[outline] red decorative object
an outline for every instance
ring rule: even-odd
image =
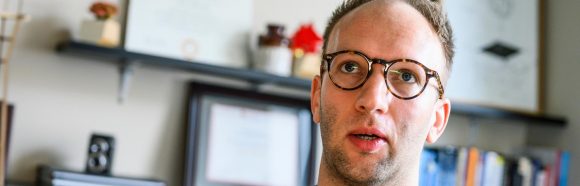
[[[300,49],[305,53],[316,53],[320,50],[320,46],[322,42],[322,38],[317,34],[312,25],[313,24],[307,24],[305,25],[301,25],[301,26],[296,33],[292,36],[290,48],[294,51],[298,50],[296,49]]]
[[[96,17],[97,19],[101,20],[105,20],[110,18],[116,15],[117,13],[117,9],[116,5],[111,3],[105,2],[96,2],[91,5],[90,10]]]

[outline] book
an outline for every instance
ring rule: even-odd
[[[87,174],[78,172],[68,171],[56,169],[48,166],[40,166],[38,169],[37,180],[38,184],[42,186],[105,186],[103,185],[112,186],[167,186],[164,182],[156,180],[142,179],[131,178],[123,177],[118,177],[98,175]]]
[[[560,173],[559,182],[559,186],[566,186],[567,184],[568,177],[568,173],[570,161],[570,153],[567,151],[563,151],[561,152],[560,165]]]
[[[497,152],[482,150],[475,147],[466,148],[460,147],[453,147],[431,148],[431,147],[422,151],[420,166],[420,186],[486,186],[567,186],[569,171],[570,152],[552,149],[532,148],[527,148],[520,154],[516,156],[504,156]]]
[[[548,184],[548,182],[546,180],[546,171],[543,169],[539,171],[536,177],[535,181],[534,186],[544,186]]]
[[[474,186],[482,186],[483,184],[483,180],[484,166],[483,166],[485,163],[485,155],[484,157],[485,152],[480,150],[479,149],[478,155],[479,153],[478,158],[477,165],[475,171],[474,182]]]
[[[458,155],[458,159],[457,161],[458,165],[457,174],[457,186],[462,186],[466,185],[466,179],[467,165],[468,149],[466,148],[460,148]]]
[[[438,181],[438,186],[454,186],[456,185],[456,181],[458,178],[457,169],[458,165],[458,149],[454,147],[449,146],[439,150],[438,155],[439,172]]]
[[[438,169],[438,164],[436,160],[437,158],[437,151],[433,149],[424,149],[421,155],[420,166],[420,170],[419,185],[422,186],[436,186],[437,181]]]
[[[468,186],[476,186],[477,173],[478,167],[480,160],[480,154],[478,149],[474,147],[469,148],[466,172],[466,178],[465,185]]]
[[[562,155],[566,153],[560,150],[552,148],[538,147],[529,147],[521,151],[521,156],[529,156],[530,158],[538,160],[543,167],[545,171],[545,176],[544,181],[547,182],[546,186],[559,186],[566,185],[566,183],[559,183],[567,179],[561,179],[564,177],[561,175],[563,172],[567,172],[567,167],[569,163],[564,163],[562,159]],[[565,171],[562,166],[566,169]]]
[[[520,157],[518,160],[518,171],[517,171],[522,177],[522,185],[525,186],[531,186],[532,184],[532,179],[533,167],[531,161],[526,157]]]
[[[484,152],[484,158],[485,160],[483,166],[483,171],[484,171],[483,175],[483,179],[481,185],[486,186],[501,186],[503,185],[503,181],[504,169],[505,163],[503,157],[497,153],[492,151],[487,151],[489,152]]]

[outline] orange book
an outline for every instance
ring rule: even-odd
[[[479,156],[480,154],[478,149],[474,147],[469,148],[467,167],[466,182],[466,186],[474,186],[476,185],[475,180],[477,172],[477,167],[479,163]]]

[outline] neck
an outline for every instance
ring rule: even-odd
[[[414,161],[415,163],[408,164],[401,168],[401,171],[394,175],[393,174],[393,179],[386,180],[384,182],[375,186],[388,186],[409,185],[407,186],[419,185],[419,161]],[[327,164],[325,163],[324,156],[321,156],[324,158],[321,160],[317,186],[347,186],[356,184],[344,179],[340,176],[334,171],[329,169]]]

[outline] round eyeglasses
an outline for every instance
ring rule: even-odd
[[[376,58],[372,59],[363,53],[358,51],[350,50],[343,50],[323,56],[324,66],[328,72],[331,80],[335,86],[344,90],[354,90],[363,86],[371,75],[372,71],[372,64],[376,63],[384,65],[384,77],[388,89],[396,98],[407,100],[415,98],[423,92],[431,77],[435,77],[438,84],[439,99],[442,99],[444,91],[438,73],[417,61],[409,59],[398,59],[390,61]]]

